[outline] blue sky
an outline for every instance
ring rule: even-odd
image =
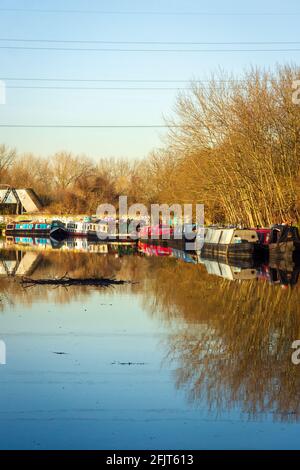
[[[37,1],[0,0],[0,39],[36,39],[94,41],[179,41],[185,42],[290,41],[299,41],[300,6],[297,1],[253,0],[249,2],[216,0],[209,2],[190,0],[139,1],[133,0],[88,1],[78,0],[51,0]],[[300,57],[300,52],[224,52],[220,53],[112,52],[30,50],[1,49],[5,45],[26,45],[22,43],[0,41],[0,78],[45,78],[131,80],[177,80],[204,79],[219,68],[239,74],[251,65],[271,67],[278,63],[297,62]],[[116,83],[36,82],[7,81],[7,103],[0,106],[0,124],[144,125],[163,124],[163,115],[171,115],[177,91],[171,90],[157,91],[103,90],[63,90],[17,89],[8,87],[17,85],[62,86],[158,86],[173,87],[177,84]],[[85,153],[95,158],[112,156],[134,158],[142,158],[153,148],[160,145],[160,138],[164,131],[156,129],[16,129],[0,128],[0,142],[16,147],[21,152],[33,152],[46,156],[63,149],[77,153]],[[33,47],[107,47],[99,44],[64,44],[26,43]],[[102,14],[98,11],[185,13],[202,12],[213,14],[204,16],[193,14],[126,14]],[[28,9],[59,10],[86,10],[84,13],[33,12]],[[26,11],[2,11],[6,8],[26,9]],[[272,12],[272,16],[255,14]],[[299,49],[300,45],[292,45],[287,47]],[[124,48],[138,46],[119,45]],[[264,46],[273,48],[286,46]]]

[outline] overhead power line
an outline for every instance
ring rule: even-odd
[[[134,128],[141,129],[145,129],[166,128],[176,128],[181,126],[170,125],[172,126],[166,125],[157,124],[151,125],[43,125],[37,124],[39,125],[31,124],[0,124],[0,128],[43,128],[56,129],[60,128],[64,129],[68,128],[73,129],[136,129]]]
[[[130,11],[118,10],[114,11],[110,10],[96,10],[74,9],[52,9],[6,8],[0,8],[0,12],[15,13],[24,13],[31,14],[29,13],[48,14],[84,14],[115,15],[126,15],[130,16],[134,15],[157,16],[227,16],[278,16],[280,17],[285,16],[299,16],[300,12],[289,11],[281,12],[265,11],[267,12],[237,12],[239,11],[228,12],[183,11]]]
[[[161,49],[155,48],[141,49],[113,48],[75,48],[71,47],[67,48],[63,47],[46,47],[42,46],[38,47],[26,46],[0,46],[0,49],[13,50],[50,51],[75,52],[125,52],[144,53],[149,52],[154,53],[211,53],[254,52],[299,52],[300,50],[299,48],[271,48],[266,49],[264,48],[253,48],[249,49],[242,48],[234,49],[232,48],[222,49]]]
[[[123,90],[130,91],[151,91],[155,90],[159,91],[184,90],[191,89],[191,87],[84,87],[50,86],[6,86],[6,89],[21,89],[44,90],[64,90],[75,91],[79,90],[88,91],[95,91],[99,90],[108,91],[119,91]]]
[[[123,45],[296,45],[300,44],[300,41],[130,41],[92,40],[79,40],[55,39],[35,38],[31,39],[17,38],[0,38],[0,42],[14,42],[37,43],[52,43],[57,44],[61,43],[72,44],[94,44]]]
[[[225,85],[226,88],[233,87],[238,84],[243,84],[247,80],[192,80],[192,82],[187,80],[134,80],[106,80],[96,79],[92,80],[84,79],[46,79],[12,78],[2,78],[0,75],[0,80],[7,82],[19,82],[24,81],[26,84],[18,84],[6,85],[6,89],[35,90],[52,90],[83,91],[184,91],[193,90],[195,85],[195,88],[209,91],[212,84],[215,89],[223,89]],[[81,83],[90,83],[90,86],[64,85],[46,85],[50,82],[51,83],[55,82],[66,83],[72,82]],[[115,85],[105,86],[96,86],[91,84],[94,83],[125,83],[130,86],[119,86]],[[42,82],[44,84],[27,84],[30,81]],[[163,84],[166,86],[150,86],[150,84]],[[144,86],[137,86],[138,83]],[[183,82],[186,86],[182,86]],[[176,82],[179,85],[175,86]],[[170,86],[167,86],[169,82]]]
[[[122,82],[127,83],[188,83],[192,81],[194,83],[209,83],[212,81],[208,79],[193,80],[195,79],[187,79],[185,80],[181,79],[175,80],[177,79],[89,79],[67,78],[45,78],[37,77],[33,78],[27,77],[0,77],[1,80],[10,81],[29,81],[52,82],[87,82],[120,83]],[[227,79],[229,80],[216,79],[215,82],[222,83],[241,82],[246,81],[241,79]]]
[[[50,86],[21,86],[6,86],[6,89],[34,90],[53,90],[76,91],[182,91],[193,90],[192,86],[182,87],[84,87]],[[209,91],[211,87],[207,86],[197,86],[197,89],[205,90]],[[219,85],[213,89],[225,89]]]

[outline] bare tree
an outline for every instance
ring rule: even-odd
[[[62,152],[55,154],[51,162],[51,166],[53,174],[54,185],[61,190],[67,189],[73,186],[78,182],[80,178],[89,176],[93,174],[93,165],[90,159],[85,156],[74,156],[70,153],[66,152]]]
[[[16,156],[16,151],[17,150],[8,148],[6,145],[0,145],[0,180],[2,183],[6,183],[2,180],[6,175],[7,171],[11,166],[15,160]]]

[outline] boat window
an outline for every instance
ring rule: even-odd
[[[208,230],[206,234],[205,240],[207,244],[208,243],[211,241],[212,235],[212,230]]]
[[[232,229],[227,229],[223,231],[222,243],[226,244],[230,244],[231,243],[234,232],[234,230]]]
[[[211,240],[211,244],[212,243],[216,244],[219,243],[220,239],[220,235],[222,232],[222,230],[214,230],[212,234]]]

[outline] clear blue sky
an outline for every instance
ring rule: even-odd
[[[232,1],[165,0],[161,1],[112,0],[108,1],[94,0],[48,0],[40,1],[5,0],[0,2],[0,39],[37,39],[95,41],[180,41],[184,42],[291,41],[299,40],[300,5],[296,0]],[[204,79],[213,71],[220,67],[238,74],[251,65],[272,66],[278,63],[297,62],[300,57],[300,52],[232,52],[216,53],[114,52],[66,51],[1,49],[5,45],[41,47],[119,47],[99,44],[71,44],[0,42],[0,79],[9,78],[125,79],[130,80],[188,80],[192,78]],[[170,115],[175,101],[176,91],[80,90],[61,90],[19,89],[7,88],[7,105],[0,105],[0,124],[55,124],[102,125],[163,124],[163,115]],[[16,147],[21,152],[34,152],[45,156],[62,149],[79,153],[83,152],[95,158],[106,156],[143,157],[153,148],[160,144],[160,135],[165,131],[154,129],[15,129],[0,128],[0,142]],[[176,86],[176,84],[80,83],[6,81],[7,86],[25,85],[54,86]],[[218,16],[149,14],[100,14],[99,11],[178,12],[197,12],[218,13]],[[97,10],[98,13],[86,13],[30,12],[29,9],[60,10]],[[266,46],[263,48],[300,48],[300,44],[283,46]],[[27,9],[27,11],[1,11],[6,8]],[[186,48],[205,48],[205,46],[176,46]],[[142,47],[119,44],[121,48]],[[209,46],[217,48],[227,47],[240,48],[239,46]],[[272,16],[252,14],[272,12]],[[237,13],[253,13],[244,16]],[[152,46],[166,48],[175,46]]]

